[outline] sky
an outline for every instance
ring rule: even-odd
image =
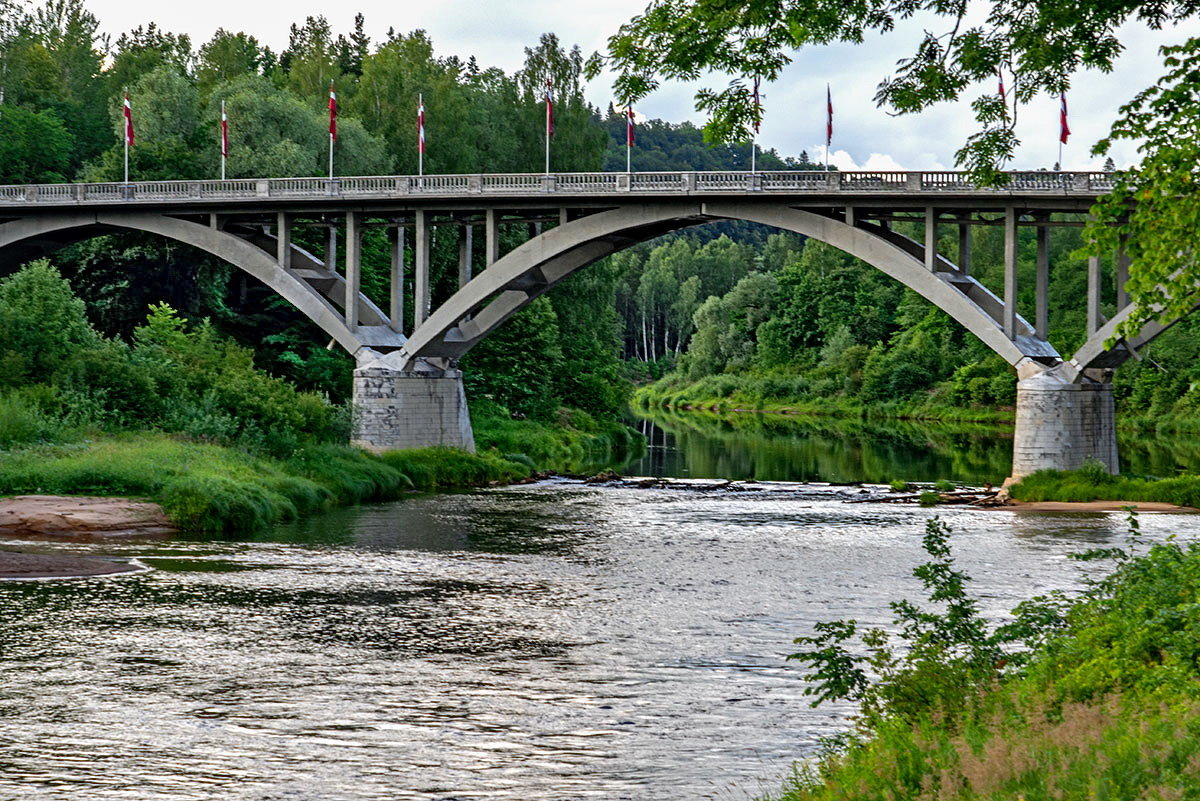
[[[604,48],[607,37],[646,6],[647,0],[361,0],[355,3],[247,3],[242,0],[207,0],[202,3],[161,3],[150,0],[84,0],[105,31],[113,36],[153,20],[164,30],[191,35],[194,48],[210,38],[216,29],[243,30],[277,51],[287,46],[289,25],[309,15],[325,15],[338,33],[351,31],[355,12],[364,13],[367,33],[378,42],[390,27],[404,33],[419,28],[427,30],[439,56],[476,56],[482,67],[498,66],[512,73],[524,64],[524,48],[535,45],[542,32],[555,32],[564,46],[579,45],[585,55]],[[825,92],[828,83],[834,104],[834,138],[830,161],[842,169],[954,169],[954,153],[974,129],[969,100],[996,89],[994,80],[967,93],[963,102],[940,105],[918,115],[892,117],[873,103],[876,85],[891,72],[897,60],[911,53],[924,28],[920,19],[900,24],[892,34],[870,36],[863,45],[829,45],[800,51],[778,81],[763,87],[764,119],[758,143],[785,156],[807,151],[818,162],[824,156]],[[1200,20],[1157,33],[1131,23],[1118,34],[1126,49],[1111,73],[1085,72],[1075,76],[1068,96],[1071,136],[1062,156],[1062,169],[1099,169],[1103,160],[1090,156],[1091,145],[1107,133],[1120,105],[1153,82],[1162,70],[1158,47],[1200,35]],[[1058,159],[1059,99],[1042,96],[1019,112],[1017,134],[1023,141],[1011,169],[1050,168]],[[639,104],[639,114],[671,121],[704,122],[694,108],[695,85],[668,84]],[[602,76],[587,87],[587,99],[602,109],[613,99],[610,76]],[[1112,153],[1119,167],[1137,159],[1134,145],[1121,143]],[[722,87],[729,78],[713,75],[707,84]],[[938,33],[943,29],[937,21],[924,21]]]

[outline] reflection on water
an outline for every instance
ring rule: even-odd
[[[893,480],[920,481],[952,480],[973,485],[998,484],[1011,472],[1012,426],[901,421],[869,421],[752,413],[717,414],[639,410],[639,417],[632,423],[647,438],[647,454],[621,468],[629,475],[746,479],[765,481],[801,481],[886,483]],[[1169,476],[1182,471],[1200,472],[1200,441],[1123,433],[1119,440],[1123,472],[1138,475]]]
[[[655,411],[633,423],[647,439],[647,455],[623,468],[630,475],[681,476],[785,481],[856,482],[885,483],[893,480],[932,481],[942,478],[977,485],[1004,480],[1011,466],[1011,427],[972,425],[932,425],[897,421],[877,422],[748,413],[719,415],[695,412],[677,413]]]
[[[920,591],[911,575],[927,510],[860,505],[776,485],[739,493],[602,487],[552,481],[343,510],[239,541],[182,541],[108,546],[107,551],[140,558],[157,570],[119,579],[0,585],[0,799],[323,799],[470,799],[540,801],[687,798],[744,799],[777,786],[792,760],[812,753],[818,738],[844,726],[845,708],[810,709],[796,667],[785,660],[795,636],[811,632],[813,622],[843,616],[886,624],[888,602]],[[1119,515],[1056,516],[947,510],[958,548],[989,613],[998,614],[1029,595],[1078,585],[1079,565],[1064,558],[1069,551],[1115,542],[1124,528]],[[1153,537],[1179,530],[1191,518],[1147,515],[1143,523]],[[97,545],[55,544],[67,552],[91,552]]]

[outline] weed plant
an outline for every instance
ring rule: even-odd
[[[923,543],[931,559],[916,569],[932,605],[892,604],[902,641],[897,647],[883,630],[860,631],[854,620],[818,624],[814,635],[796,640],[804,648],[793,657],[808,666],[815,701],[851,700],[861,709],[850,732],[830,741],[816,761],[796,768],[779,801],[925,801],[1033,801],[1103,799],[1191,799],[1200,797],[1200,621],[1194,602],[1200,591],[1200,547],[1169,541],[1134,555],[1136,544],[1086,555],[1115,557],[1116,570],[1072,600],[1058,594],[1021,603],[1009,624],[988,626],[966,589],[970,579],[955,567],[949,548],[949,530],[935,518],[928,523]]]

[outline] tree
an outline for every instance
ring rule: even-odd
[[[958,0],[870,0],[836,5],[822,0],[748,0],[734,4],[721,0],[654,0],[644,13],[627,22],[609,41],[607,59],[596,56],[589,61],[589,75],[596,76],[606,61],[618,70],[616,95],[636,101],[657,88],[663,79],[698,80],[710,71],[734,76],[725,89],[702,88],[697,95],[697,108],[712,116],[706,133],[715,141],[743,141],[759,113],[750,88],[755,79],[776,80],[796,49],[835,42],[862,43],[869,32],[889,33],[898,22],[921,12],[931,25],[942,23],[939,31],[927,29],[911,56],[899,62],[895,74],[881,80],[875,98],[878,104],[898,114],[918,112],[939,102],[957,99],[973,85],[983,81],[990,88],[997,69],[1002,67],[1009,79],[1008,107],[995,92],[987,91],[972,102],[980,128],[957,153],[957,160],[982,180],[998,182],[997,168],[1011,158],[1018,143],[1014,131],[1019,107],[1041,93],[1056,95],[1069,87],[1072,74],[1085,67],[1109,71],[1122,48],[1115,31],[1133,19],[1155,29],[1198,15],[1200,3],[1153,0],[1097,3],[1078,0],[1040,0],[1036,3],[986,0],[987,18],[977,23],[976,5]]]
[[[0,183],[19,184],[66,181],[75,141],[59,118],[51,111],[36,112],[13,106],[0,110]]]
[[[1097,144],[1093,152],[1104,156],[1116,140],[1141,140],[1142,163],[1114,174],[1114,190],[1093,208],[1094,221],[1085,230],[1089,252],[1094,255],[1110,254],[1121,248],[1130,259],[1130,280],[1127,286],[1137,306],[1118,332],[1122,336],[1132,336],[1151,320],[1173,321],[1195,307],[1197,284],[1200,279],[1200,192],[1196,165],[1200,163],[1200,38],[1192,38],[1182,45],[1163,49],[1167,71],[1157,84],[1138,94],[1131,102],[1123,107],[1110,135]]]
[[[207,96],[215,86],[242,76],[258,74],[264,62],[264,50],[255,38],[244,33],[230,33],[222,28],[217,30],[212,39],[200,47],[196,72],[196,81],[201,94]]]
[[[99,337],[87,321],[84,303],[74,295],[69,285],[54,267],[44,260],[35,262],[0,282],[0,348],[1,384],[19,384],[24,377],[45,382],[76,350],[94,347],[99,343]]]

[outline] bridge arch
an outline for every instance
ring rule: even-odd
[[[363,340],[347,326],[344,319],[333,304],[290,271],[282,267],[274,256],[240,236],[202,224],[156,213],[116,213],[94,212],[20,218],[0,225],[0,252],[32,244],[48,251],[71,241],[78,241],[122,229],[151,233],[200,249],[251,275],[272,289],[293,305],[352,355],[358,354],[365,346]]]
[[[938,259],[932,272],[925,267],[923,246],[880,226],[857,225],[777,203],[721,202],[665,202],[630,205],[580,218],[547,231],[511,251],[473,279],[437,309],[412,334],[403,347],[374,363],[379,367],[409,371],[433,360],[456,360],[523,307],[575,271],[613,253],[665,233],[713,221],[744,220],[798,233],[838,248],[879,269],[937,305],[1020,371],[1035,373],[1062,359],[1050,344],[1036,335],[1031,325],[1018,316],[1015,337],[1006,336],[1003,326],[1003,301],[946,259]]]

